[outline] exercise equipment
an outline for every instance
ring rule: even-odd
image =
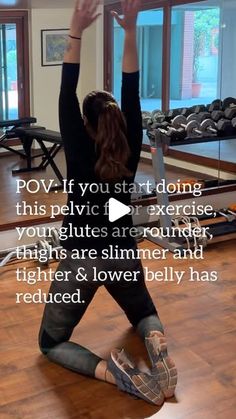
[[[222,103],[222,110],[224,110],[225,112],[226,109],[231,107],[232,106],[236,106],[236,98],[230,97],[226,98],[225,98]]]
[[[38,257],[43,250],[43,261],[39,262],[43,265],[48,265],[49,261],[53,258],[57,259],[56,257],[58,253],[62,248],[60,244],[59,233],[58,229],[54,228],[46,229],[45,238],[39,240],[35,243],[24,246],[19,246],[15,248],[6,249],[0,252],[0,267],[4,266],[8,263],[16,259],[17,261],[21,256],[25,256],[25,251],[32,251],[35,255],[36,260],[38,260]]]
[[[10,130],[8,131],[14,135],[14,129],[21,126],[28,126],[37,122],[37,119],[33,117],[28,117],[26,118],[21,118],[16,120],[12,120],[0,121],[0,128],[6,128]]]
[[[187,118],[187,120],[188,122],[194,120],[199,121],[197,122],[201,122],[206,119],[211,118],[211,114],[208,112],[200,112],[199,114],[195,113],[190,114]]]
[[[190,108],[182,108],[180,114],[181,115],[185,116],[187,118],[192,112]]]
[[[9,145],[9,141],[8,140],[17,138],[16,129],[20,127],[22,127],[26,128],[31,127],[31,129],[38,129],[38,128],[42,129],[45,127],[39,127],[35,125],[33,125],[37,122],[36,118],[28,117],[30,118],[23,118],[15,120],[1,121],[0,122],[0,147],[1,147],[18,155],[23,158],[26,158],[25,148],[25,144],[23,143],[22,143],[24,151],[24,152],[15,149]]]
[[[143,129],[146,129],[153,123],[152,116],[151,112],[147,111],[142,111],[142,123]]]
[[[182,128],[178,129],[173,128],[175,127],[170,127],[167,129],[166,130],[161,128],[156,129],[155,127],[152,127],[151,131],[154,129],[156,133],[155,135],[157,135],[161,140],[161,137],[164,137],[168,140],[163,142],[166,144],[170,144],[170,142],[180,141],[184,139],[185,139],[186,135],[185,131]]]
[[[48,130],[41,126],[33,125],[37,122],[36,118],[28,117],[30,118],[23,118],[16,120],[0,121],[0,146],[18,155],[22,158],[26,159],[26,167],[21,169],[13,170],[11,174],[16,174],[36,171],[45,170],[50,165],[56,176],[60,184],[51,188],[51,190],[55,190],[62,189],[63,179],[61,172],[56,164],[54,159],[63,146],[62,139],[59,132]],[[19,138],[23,147],[23,151],[16,150],[8,144],[8,139]],[[32,145],[34,140],[39,144],[41,151],[33,155],[32,154]],[[32,166],[32,161],[36,158],[42,158],[41,163],[35,167]],[[46,147],[45,143],[50,143],[52,144],[50,148]]]
[[[165,115],[161,110],[157,109],[153,111],[152,110],[151,117],[153,122],[161,123],[165,121]]]
[[[231,123],[233,128],[236,128],[236,117],[232,119]]]
[[[232,124],[230,120],[222,119],[221,119],[216,123],[210,119],[205,119],[200,125],[200,131],[201,129],[203,133],[207,133],[208,135],[212,135],[216,136],[220,134],[221,133],[225,135],[230,135],[234,133],[234,128],[233,130]]]
[[[204,105],[196,105],[190,108],[192,112],[193,113],[208,112],[208,110],[206,106]]]
[[[172,109],[166,112],[165,113],[165,119],[166,121],[171,123],[172,119],[176,116],[180,114],[181,110],[182,109],[179,109],[175,108],[177,109]]]
[[[172,120],[172,124],[175,129],[183,128],[187,135],[187,137],[192,138],[196,136],[202,136],[202,133],[199,128],[199,123],[195,120],[187,121],[187,118],[182,115],[178,115]]]
[[[234,107],[230,107],[226,109],[224,113],[226,118],[232,120],[235,116],[236,118],[236,106],[232,106]]]
[[[176,227],[176,220],[171,218],[169,215],[161,213],[159,217],[159,224],[163,233],[162,235],[154,236],[151,231],[146,232],[145,226],[139,226],[140,232],[145,232],[145,236],[151,241],[173,252],[177,249],[181,252],[187,248],[195,248],[204,242],[205,246],[207,242],[206,237],[204,240],[203,234],[200,234],[199,241],[195,236],[187,238],[182,235],[182,228]],[[153,169],[155,176],[155,181],[156,185],[162,182],[165,177],[165,170],[163,154],[163,149],[162,151],[163,144],[168,144],[168,140],[167,135],[161,136],[158,130],[147,132],[150,139],[151,147]],[[167,192],[160,194],[156,192],[157,204],[161,207],[167,208],[169,205],[169,197]],[[196,227],[196,219],[189,219],[185,218],[186,223],[190,224],[190,229]],[[174,227],[176,234],[172,235],[172,234],[166,236],[165,232],[172,232]],[[185,117],[181,116],[181,118],[187,119]]]
[[[211,119],[216,122],[220,121],[219,120],[224,118],[225,116],[225,115],[224,111],[220,110],[214,110],[211,114]]]
[[[211,114],[206,112],[202,112],[198,114],[190,114],[185,120],[179,116],[175,118],[172,122],[174,126],[178,126],[178,123],[182,127],[188,132],[190,128],[190,133],[189,137],[191,137],[191,129],[199,135],[200,135],[199,130],[203,134],[212,135],[216,135],[220,132],[225,134],[230,135],[234,133],[233,126],[229,119],[220,119],[216,122],[211,119]],[[189,125],[189,121],[196,121],[200,124]],[[218,117],[221,113],[221,111],[214,111],[218,114],[216,120]],[[236,124],[236,118],[235,121]]]
[[[182,250],[190,247],[195,248],[201,244],[206,247],[211,236],[213,236],[211,243],[215,241],[221,241],[223,236],[227,239],[235,238],[236,234],[236,204],[233,204],[227,209],[216,210],[214,214],[210,217],[205,215],[193,218],[180,217],[177,220],[175,216],[173,220],[169,215],[160,213],[158,226],[162,229],[164,235],[156,237],[149,233],[145,236],[151,241],[173,252],[176,249]],[[155,176],[155,180],[156,184],[160,183],[165,177],[165,169],[163,151],[163,145],[172,146],[212,142],[216,140],[216,135],[224,132],[220,140],[227,140],[229,131],[227,128],[230,124],[232,130],[232,121],[228,120],[220,120],[218,124],[214,124],[214,136],[208,129],[209,125],[204,121],[202,136],[197,135],[192,138],[185,138],[180,139],[176,138],[177,126],[180,132],[185,130],[189,119],[191,119],[191,115],[186,118],[182,115],[179,115],[173,120],[177,121],[174,127],[170,127],[169,131],[170,135],[163,130],[157,129],[151,129],[146,132],[150,141],[151,148],[153,169]],[[171,230],[175,224],[177,228],[189,222],[192,228],[197,225],[209,229],[206,235],[201,234],[199,239],[196,243],[196,238],[186,240],[186,238],[174,236],[166,236],[165,232]],[[167,192],[160,194],[156,194],[158,207],[165,208],[169,207],[169,196]],[[203,187],[209,187],[208,182],[215,182],[214,186],[218,186],[218,181],[204,181]],[[213,130],[213,121],[210,119]],[[222,131],[217,131],[216,127]],[[142,225],[140,228],[144,228]]]
[[[54,160],[56,156],[63,146],[61,135],[59,132],[49,130],[45,129],[31,129],[31,127],[26,128],[24,127],[20,127],[15,130],[16,134],[27,147],[27,167],[13,171],[14,174],[24,173],[28,172],[39,171],[44,171],[50,165],[56,176],[59,182],[59,185],[52,187],[51,190],[58,190],[63,188],[63,178],[62,174]],[[32,157],[31,152],[32,144],[34,140],[38,143],[41,149],[42,153],[41,155],[42,159],[41,163],[37,167],[32,167]],[[50,148],[46,148],[45,142],[52,144]]]
[[[219,99],[215,99],[217,100],[214,100],[211,104],[207,105],[208,112],[212,113],[213,111],[222,110],[222,101]]]

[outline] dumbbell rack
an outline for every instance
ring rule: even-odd
[[[232,139],[236,139],[236,136],[218,137],[215,136],[187,138],[183,140],[176,140],[172,141],[165,136],[165,140],[161,140],[159,135],[157,135],[157,129],[152,131],[148,131],[148,135],[150,142],[152,158],[152,162],[155,179],[155,184],[161,183],[166,178],[165,173],[165,168],[163,150],[163,145],[167,145],[173,147],[181,145],[186,145]],[[184,238],[174,237],[167,238],[159,236],[155,237],[148,233],[147,238],[151,241],[160,246],[169,249],[172,253],[177,249],[182,250],[186,247],[186,242]],[[165,229],[171,229],[173,226],[171,217],[168,215],[159,215],[159,226]],[[168,192],[161,194],[157,193],[157,204],[161,206],[164,205],[166,208],[169,204],[169,197]],[[213,226],[212,232],[214,236],[224,235],[224,229],[221,222],[220,231],[216,232],[216,226]],[[236,220],[234,227],[229,228],[228,233],[236,232]]]

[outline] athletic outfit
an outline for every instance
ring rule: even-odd
[[[96,227],[105,228],[108,233],[107,237],[73,237],[61,242],[62,246],[67,249],[67,258],[59,263],[58,271],[71,271],[68,281],[53,281],[49,293],[66,293],[73,294],[80,289],[82,303],[57,304],[53,303],[46,304],[39,335],[39,343],[41,350],[51,360],[65,367],[83,374],[93,376],[97,365],[102,360],[87,349],[75,343],[69,341],[74,328],[78,324],[95,294],[99,286],[104,285],[109,293],[124,311],[129,321],[138,331],[144,340],[149,335],[150,331],[157,330],[164,332],[153,302],[146,287],[141,261],[137,259],[121,260],[104,260],[99,256],[102,250],[110,245],[117,245],[121,248],[136,248],[136,243],[134,238],[128,234],[124,237],[112,237],[112,228],[132,227],[132,217],[128,215],[113,223],[109,223],[108,215],[104,215],[104,205],[112,197],[128,205],[132,197],[127,193],[116,194],[111,183],[109,193],[95,193],[86,192],[82,198],[80,188],[76,187],[78,183],[101,183],[95,174],[94,168],[98,155],[94,141],[90,138],[85,128],[76,93],[77,84],[79,78],[80,64],[63,63],[62,78],[59,106],[60,127],[63,140],[67,165],[67,180],[73,179],[75,183],[72,194],[68,194],[68,203],[72,201],[79,205],[98,205],[101,210],[99,215],[69,215],[64,218],[63,226],[68,229],[69,225],[83,227],[88,225],[92,228]],[[134,179],[140,157],[142,142],[142,120],[139,95],[139,72],[123,73],[122,82],[122,99],[121,107],[127,122],[127,136],[131,154],[127,166],[134,176],[124,181],[132,183]],[[92,282],[92,272],[94,265],[98,270],[109,271],[139,271],[137,282],[126,282],[123,277],[119,282]],[[71,255],[72,249],[96,249],[98,253],[98,259],[72,260]],[[79,268],[83,268],[87,276],[87,281],[78,282],[75,277]]]

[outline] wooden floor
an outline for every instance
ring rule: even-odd
[[[210,283],[203,282],[195,283],[190,281],[187,273],[181,285],[171,282],[147,282],[148,286],[166,329],[169,345],[169,352],[175,360],[179,371],[179,380],[175,397],[166,402],[161,408],[154,407],[141,400],[135,400],[115,387],[71,372],[49,362],[39,351],[37,344],[37,336],[43,307],[36,305],[15,305],[15,292],[35,291],[39,286],[30,286],[30,290],[21,284],[16,284],[15,275],[16,263],[1,269],[0,292],[1,297],[0,336],[1,383],[0,388],[0,419],[142,419],[152,417],[160,419],[234,419],[236,412],[236,322],[235,304],[236,300],[235,256],[236,242],[232,241],[208,247],[204,261],[194,261],[190,264],[198,271],[206,271],[217,270],[219,274],[218,281]],[[142,363],[146,356],[143,345],[132,329],[119,308],[102,287],[99,291],[78,328],[74,332],[73,339],[92,350],[102,357],[108,357],[111,348],[124,346],[134,357],[136,361]],[[188,271],[189,261],[173,261],[171,255],[166,261],[145,261],[144,265],[155,271],[171,265],[178,269]],[[41,286],[45,292],[49,286],[45,283]],[[142,243],[151,248],[154,244]],[[31,261],[28,267],[36,266]],[[28,262],[24,262],[21,267],[26,266]]]

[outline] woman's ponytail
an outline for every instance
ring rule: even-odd
[[[124,177],[129,177],[133,174],[126,167],[130,154],[127,138],[127,128],[124,116],[116,102],[109,101],[104,103],[103,109],[99,116],[96,138],[96,142],[99,152],[98,160],[95,167],[95,171],[98,177],[102,180],[118,180]]]
[[[86,100],[84,108],[85,114],[88,118],[88,122],[94,131],[95,135],[95,140],[98,151],[98,159],[95,166],[95,173],[102,181],[115,181],[125,177],[133,176],[126,166],[130,155],[130,151],[127,138],[127,128],[125,118],[118,105],[109,93],[105,92],[99,92],[95,100],[96,106],[90,107],[88,112],[88,99]],[[99,107],[97,101],[99,99]],[[90,98],[95,96],[94,94]],[[107,100],[105,100],[105,94]],[[96,110],[94,115],[95,108]]]

